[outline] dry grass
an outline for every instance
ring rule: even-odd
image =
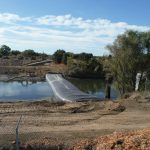
[[[14,75],[18,74],[21,75],[19,74],[23,75],[21,74],[27,75],[25,74],[31,73],[35,74],[37,76],[45,76],[46,73],[51,72],[64,73],[66,70],[66,66],[62,64],[52,64],[48,66],[0,66],[0,74],[5,74],[9,75],[13,74],[11,75],[16,74]]]

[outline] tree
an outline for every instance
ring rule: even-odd
[[[150,66],[149,68],[150,64],[150,31],[148,32],[141,32],[140,35],[141,44],[143,48],[143,53],[144,57],[143,58],[143,62],[141,68],[143,68],[143,71],[147,70],[147,73],[149,71],[150,73]]]
[[[23,56],[28,57],[37,56],[37,54],[38,53],[34,52],[34,50],[29,49],[27,50],[26,50],[22,52]]]
[[[8,56],[10,54],[11,48],[6,45],[2,45],[0,48],[0,56]]]
[[[57,63],[62,63],[62,60],[63,56],[66,52],[63,50],[59,50],[61,49],[57,50],[53,55],[53,58],[56,64]]]
[[[77,61],[71,57],[68,57],[67,64],[67,74],[70,76],[74,77],[78,77],[82,78],[86,76],[87,74],[88,76],[87,71],[87,63],[85,61],[77,60]]]
[[[12,50],[10,54],[13,55],[17,56],[17,55],[21,54],[21,52],[17,50]]]
[[[143,47],[141,43],[140,34],[139,32],[129,30],[131,31],[127,31],[123,34],[117,37],[117,38],[112,45],[108,45],[107,48],[112,56],[107,62],[107,65],[115,80],[118,88],[121,94],[123,94],[126,92],[130,92],[134,90],[135,89],[136,75],[141,69],[141,65],[143,56]]]
[[[83,53],[85,52],[79,54],[75,54],[74,57],[76,59],[78,59],[84,61],[89,61],[92,57],[93,59],[93,54],[89,53]]]
[[[43,59],[41,60],[44,60],[48,58],[48,55],[47,54],[43,52],[44,53],[40,53],[36,55],[39,56]]]
[[[68,75],[73,77],[88,78],[98,78],[103,77],[102,65],[96,58],[92,58],[88,61],[84,60],[73,59],[72,57],[68,57],[67,62],[67,73]]]
[[[63,53],[62,60],[61,62],[64,64],[67,64],[67,53]]]

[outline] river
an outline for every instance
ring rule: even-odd
[[[22,81],[24,82],[19,81],[15,81],[7,82],[0,81],[0,101],[13,101],[20,100],[29,101],[42,99],[50,97],[53,97],[53,93],[49,85],[46,81],[38,82],[30,82]],[[92,94],[96,96],[101,99],[103,99],[105,96],[105,85],[103,80],[99,79],[73,79],[69,78],[71,79],[67,79],[71,82],[81,90],[87,93]],[[119,94],[112,84],[111,98],[113,99],[117,98]]]

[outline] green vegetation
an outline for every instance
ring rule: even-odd
[[[0,48],[0,57],[4,57],[5,58],[7,56],[11,56],[9,57],[14,56],[23,57],[21,58],[25,57],[36,59],[34,58],[38,56],[43,58],[44,60],[47,56],[48,58],[48,55],[44,53],[38,53],[33,50],[30,49],[26,50],[25,50],[22,52],[18,50],[11,50],[11,48],[10,47],[6,45],[2,45]]]
[[[66,74],[69,76],[83,78],[99,78],[104,77],[103,68],[102,64],[100,60],[100,56],[99,58],[94,57],[92,54],[86,53],[75,54],[67,52],[66,52],[63,50],[58,50],[53,54],[53,58],[56,64],[57,62],[58,64],[62,63],[67,65],[67,70]]]
[[[53,54],[53,58],[54,62],[59,64],[60,63],[66,63],[65,56],[66,58],[65,54],[66,56],[66,52],[63,50],[58,50]]]
[[[57,50],[53,55],[53,59],[55,63],[59,64],[61,63],[67,65],[67,70],[66,75],[74,77],[85,78],[97,78],[104,77],[102,64],[100,63],[99,59],[95,57],[91,54],[85,53],[75,54],[68,52],[67,52],[63,50]]]
[[[74,54],[69,52],[67,52],[64,50],[59,49],[59,50],[56,51],[53,55],[53,59],[56,64],[60,64],[61,63],[66,65],[67,63],[67,58],[70,57],[74,56]]]
[[[29,50],[26,50],[22,52],[23,56],[27,57],[31,57],[36,56],[39,54],[33,51],[35,50],[27,49]]]
[[[10,55],[12,55],[16,56],[20,54],[21,54],[21,52],[17,50],[12,50],[10,53]]]
[[[0,65],[1,67],[12,66],[19,66],[26,65],[30,63],[35,63],[33,62],[42,61],[50,58],[52,57],[44,53],[38,53],[33,50],[29,49],[22,52],[18,50],[11,50],[11,48],[6,45],[2,45],[0,48]]]
[[[89,58],[88,60],[84,60],[76,59],[72,57],[69,57],[67,63],[67,75],[74,77],[85,78],[102,78],[104,77],[103,68],[102,64],[101,64],[99,59],[92,57],[94,58]]]
[[[105,59],[105,64],[104,66],[105,70],[108,75],[108,76],[112,76],[116,82],[118,88],[121,94],[123,94],[127,92],[131,92],[135,90],[136,75],[139,71],[143,74],[145,72],[149,73],[150,71],[150,32],[144,32],[146,33],[134,31],[127,31],[123,34],[118,36],[117,38],[112,45],[108,45],[107,48],[109,50],[112,57],[109,57],[106,61]]]
[[[10,54],[11,48],[5,45],[2,45],[0,48],[0,57],[4,56],[8,56]]]

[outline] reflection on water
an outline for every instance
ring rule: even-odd
[[[51,95],[53,94],[47,82],[29,82],[23,81],[25,82],[20,82],[14,81],[16,82],[0,82],[0,98],[1,102],[3,100],[10,100],[8,101],[16,99],[22,100],[37,99],[39,99],[45,97],[53,96]]]
[[[47,97],[53,97],[53,93],[50,87],[46,81],[44,82],[25,82],[27,81],[20,82],[15,81],[13,82],[0,82],[0,101],[8,101],[6,100],[13,101],[17,99],[20,100],[30,100],[39,99]],[[69,78],[68,80],[71,82],[80,89],[80,90],[90,94],[92,94],[100,98],[104,98],[105,96],[105,85],[103,80],[85,79],[73,79]],[[111,96],[112,98],[116,98],[118,95],[117,90],[116,92],[115,88],[112,88]]]
[[[80,89],[80,90],[90,94],[92,94],[100,98],[105,98],[105,85],[104,80],[100,79],[79,79],[69,78],[68,80]],[[117,98],[119,94],[118,92],[112,84],[111,94],[111,98],[113,99]]]

